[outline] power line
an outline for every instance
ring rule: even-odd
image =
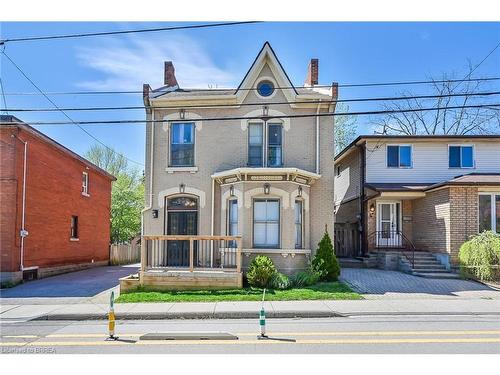
[[[385,97],[359,98],[328,100],[293,101],[258,102],[254,102],[235,104],[217,104],[173,106],[155,106],[154,109],[174,109],[197,108],[216,108],[250,106],[259,106],[305,104],[324,104],[361,102],[380,101],[395,101],[402,100],[425,99],[434,99],[446,97],[481,96],[486,96],[499,95],[500,91],[495,91],[491,92],[464,93],[452,94],[425,95],[411,96]],[[61,110],[68,111],[94,111],[117,110],[144,110],[145,106],[116,106],[114,107],[71,107],[58,109],[52,108],[7,108],[12,112],[52,112]]]
[[[0,87],[3,101],[4,105],[4,109],[1,109],[8,115],[9,113],[7,107],[6,99],[4,90],[4,86],[1,77],[0,78]]]
[[[74,124],[76,125],[89,136],[97,142],[112,152],[122,156],[131,162],[139,165],[144,167],[144,164],[133,160],[129,158],[124,155],[117,152],[108,146],[93,135],[84,128],[79,122],[75,121],[68,115],[64,111],[59,108],[55,102],[50,99],[51,98],[42,91],[24,72],[3,50],[2,53],[13,65],[37,90],[56,108],[72,123],[69,124]]]
[[[316,114],[305,114],[266,116],[251,116],[219,117],[200,118],[192,119],[187,118],[182,120],[184,122],[211,121],[245,120],[268,120],[288,118],[328,117],[371,115],[377,115],[395,113],[406,113],[437,110],[448,110],[474,108],[495,108],[500,107],[500,103],[492,103],[490,104],[466,105],[428,108],[412,108],[396,110],[365,111],[353,112],[342,112],[340,113],[328,112]],[[65,121],[53,122],[32,122],[31,125],[69,125],[73,124],[77,125],[104,124],[132,124],[153,123],[162,123],[167,121],[165,120],[91,120],[93,121],[63,122]]]
[[[415,85],[428,84],[445,83],[487,81],[495,81],[500,80],[500,77],[486,77],[482,78],[453,79],[443,80],[432,80],[410,81],[377,82],[373,83],[341,84],[338,85],[339,88],[360,87],[396,86],[401,85]],[[143,94],[142,90],[97,90],[93,91],[69,91],[47,92],[48,95],[104,95],[127,94]],[[221,92],[236,91],[236,88],[214,88],[210,89],[188,88],[180,89],[180,91],[202,91]],[[282,90],[289,89],[305,88],[307,89],[322,88],[331,88],[333,85],[316,85],[312,87],[292,86],[276,86],[273,88]],[[7,96],[17,96],[40,95],[38,92],[14,92],[12,93],[6,93]],[[258,90],[254,87],[252,88],[240,88],[239,91],[247,91]],[[154,90],[150,93],[157,94],[161,94],[160,90]]]
[[[230,22],[194,25],[165,27],[142,29],[137,29],[117,31],[86,33],[68,34],[60,35],[38,36],[14,38],[7,38],[0,41],[0,45],[8,43],[18,42],[35,41],[46,40],[61,39],[74,38],[87,37],[104,36],[124,34],[154,32],[178,30],[194,29],[240,25],[247,24],[259,23],[264,21],[241,21],[237,22]]]

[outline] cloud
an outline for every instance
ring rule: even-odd
[[[98,72],[96,79],[84,81],[77,83],[79,87],[92,90],[141,90],[143,83],[149,83],[154,89],[163,85],[163,62],[169,60],[173,61],[176,72],[176,77],[181,87],[190,88],[208,88],[209,85],[221,87],[234,87],[237,83],[233,74],[216,65],[207,52],[195,40],[185,37],[168,35],[168,37],[156,38],[130,37],[124,40],[114,40],[105,44],[91,47],[79,47],[77,51],[77,58],[81,64]]]

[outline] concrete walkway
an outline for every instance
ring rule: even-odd
[[[491,315],[500,316],[500,299],[461,299],[449,300],[421,299],[387,300],[375,299],[373,300],[339,301],[326,300],[318,301],[280,301],[266,302],[264,305],[267,318],[309,318],[372,315]],[[217,319],[258,318],[261,302],[208,302],[206,303],[145,303],[115,304],[115,311],[117,319]],[[104,304],[79,303],[71,305],[1,305],[0,322],[5,323],[16,321],[41,320],[93,320],[106,319],[108,305]]]

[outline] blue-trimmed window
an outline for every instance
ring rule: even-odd
[[[412,146],[408,145],[387,145],[387,167],[394,168],[412,168]]]
[[[464,146],[462,145],[449,145],[449,168],[474,168],[474,164],[473,145],[468,145]]]

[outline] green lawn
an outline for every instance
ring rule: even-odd
[[[142,289],[132,292],[120,295],[116,302],[121,303],[156,302],[207,302],[230,301],[260,301],[262,298],[262,289],[249,287],[241,289],[219,290],[183,291],[165,291],[161,292]],[[350,300],[363,299],[360,295],[354,292],[346,285],[340,282],[323,282],[310,287],[296,288],[285,290],[266,290],[266,301],[305,300]]]

